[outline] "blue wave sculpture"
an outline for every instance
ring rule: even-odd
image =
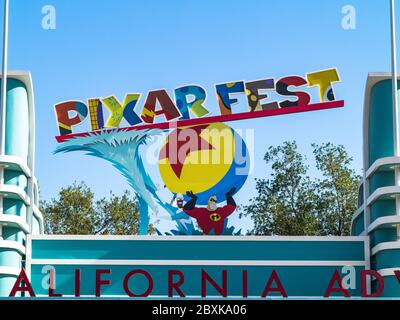
[[[157,209],[156,202],[164,208],[166,204],[160,199],[156,193],[157,189],[152,179],[146,172],[144,168],[143,161],[139,153],[139,147],[149,142],[151,138],[162,133],[162,130],[151,129],[153,130],[133,130],[129,131],[123,130],[118,131],[114,130],[106,130],[90,133],[86,136],[78,136],[70,139],[59,144],[54,152],[55,153],[78,151],[86,151],[86,154],[100,158],[109,161],[125,177],[137,196],[139,206],[140,218],[140,235],[147,234],[149,222],[149,208],[155,212]],[[166,210],[171,214],[172,207]]]
[[[140,146],[144,145],[151,141],[154,137],[163,133],[163,130],[155,129],[150,129],[146,130],[105,130],[88,133],[88,135],[74,137],[59,144],[53,154],[64,153],[75,151],[85,151],[87,155],[94,156],[109,161],[127,180],[134,192],[138,200],[140,220],[139,218],[139,233],[142,235],[147,235],[150,218],[149,217],[149,209],[157,213],[157,205],[161,206],[170,216],[172,220],[176,223],[176,230],[172,230],[166,235],[200,235],[203,233],[195,227],[191,218],[182,212],[178,212],[178,208],[173,206],[169,203],[162,201],[157,194],[157,188],[151,177],[147,174],[139,150]],[[233,230],[229,230],[225,227],[227,234],[235,234]],[[160,235],[162,233],[157,230]]]

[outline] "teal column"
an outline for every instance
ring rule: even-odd
[[[43,224],[42,217],[37,207],[38,201],[36,191],[31,189],[37,188],[32,168],[32,153],[34,149],[32,145],[34,128],[33,113],[33,102],[29,74],[20,74],[14,78],[11,72],[7,81],[7,98],[5,124],[5,155],[0,155],[0,205],[0,296],[8,296],[21,269],[25,266],[26,244],[26,234],[31,233],[41,233]]]
[[[359,208],[353,217],[352,231],[353,235],[368,235],[370,239],[370,255],[371,269],[378,271],[383,276],[385,285],[383,296],[388,297],[400,297],[400,286],[393,271],[400,270],[400,239],[399,234],[400,216],[396,209],[396,197],[400,195],[400,186],[396,185],[395,178],[395,171],[400,165],[400,158],[395,155],[395,132],[393,122],[392,83],[390,74],[380,74],[370,74],[368,78],[365,98],[364,113],[364,145],[363,149],[364,157],[364,177],[359,196]],[[372,280],[372,291],[376,290],[377,282]]]

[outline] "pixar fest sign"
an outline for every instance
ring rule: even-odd
[[[87,103],[73,100],[55,104],[55,110],[60,136],[56,137],[59,143],[76,136],[81,136],[85,134],[72,134],[73,127],[80,124],[89,116],[92,132],[106,128],[119,128],[123,119],[130,125],[129,129],[159,128],[164,129],[174,125],[182,126],[247,119],[296,112],[293,106],[302,111],[344,106],[342,102],[320,106],[321,103],[336,101],[332,83],[340,81],[339,75],[336,69],[330,69],[310,73],[304,77],[297,75],[287,76],[277,80],[270,78],[253,81],[238,81],[215,85],[215,88],[220,115],[216,116],[210,116],[211,112],[205,105],[207,94],[205,89],[198,85],[188,85],[180,87],[174,90],[175,99],[172,99],[166,90],[162,89],[150,91],[146,95],[141,112],[137,112],[138,101],[144,96],[140,93],[127,93],[122,103],[114,96],[88,99]],[[230,96],[233,94],[242,94],[247,96],[249,112],[234,114],[232,107],[238,100]],[[307,91],[312,87],[318,87],[319,100],[312,103],[311,96]],[[268,91],[274,91],[282,97],[282,101],[268,101]],[[167,121],[160,124],[155,124],[155,119],[163,115]],[[105,122],[104,113],[105,108],[111,113]]]
[[[165,234],[172,235],[195,235],[200,234],[221,235],[233,235],[241,232],[227,227],[227,219],[236,209],[235,195],[241,188],[245,182],[249,172],[250,156],[244,139],[233,129],[226,122],[286,114],[343,107],[345,102],[336,99],[333,86],[340,78],[336,68],[307,73],[305,76],[291,75],[277,79],[269,77],[252,81],[235,81],[215,85],[215,105],[219,107],[217,112],[211,108],[210,97],[201,85],[187,85],[176,88],[172,94],[163,89],[153,90],[146,93],[127,93],[123,100],[113,96],[94,98],[83,101],[70,100],[55,104],[55,111],[59,133],[56,138],[59,143],[54,153],[77,151],[83,151],[90,155],[107,160],[124,176],[135,193],[138,201],[140,214],[140,234],[147,234],[150,211],[157,214],[162,210],[168,213],[169,218],[175,222],[176,228]],[[141,146],[150,144],[153,138],[162,134],[166,136],[158,151],[158,172],[165,189],[158,187],[157,178],[149,175],[146,169],[147,160],[143,156]],[[235,112],[235,105],[239,104],[238,95],[243,95],[249,109],[244,112]],[[74,127],[87,121],[90,125],[90,132],[74,132]],[[166,189],[170,191],[170,198],[161,195]],[[313,100],[312,90],[318,93]],[[226,205],[220,204],[226,201]]]

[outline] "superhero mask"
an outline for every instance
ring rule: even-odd
[[[183,206],[183,196],[180,194],[179,193],[176,199],[176,203],[178,208],[182,208]]]
[[[210,197],[208,201],[207,208],[210,211],[215,211],[217,209],[217,205],[216,200],[217,200],[216,196],[211,196],[213,197]]]

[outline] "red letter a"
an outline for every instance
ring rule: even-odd
[[[284,297],[288,297],[288,296],[282,284],[276,271],[274,269],[269,279],[263,292],[261,297],[264,298],[268,295],[269,292],[280,292],[283,298]],[[275,282],[277,286],[278,287],[272,288],[271,287],[273,282]]]
[[[35,297],[35,294],[31,285],[24,269],[21,269],[21,271],[9,295],[11,297],[15,297],[16,293],[19,292],[25,292],[27,291],[31,297]]]
[[[343,293],[344,297],[350,297],[349,291],[342,287],[342,279],[337,269],[335,272],[331,279],[327,289],[324,296],[326,298],[330,297],[331,292],[339,292]],[[335,282],[338,282],[339,286],[339,288],[335,288],[334,286]]]

